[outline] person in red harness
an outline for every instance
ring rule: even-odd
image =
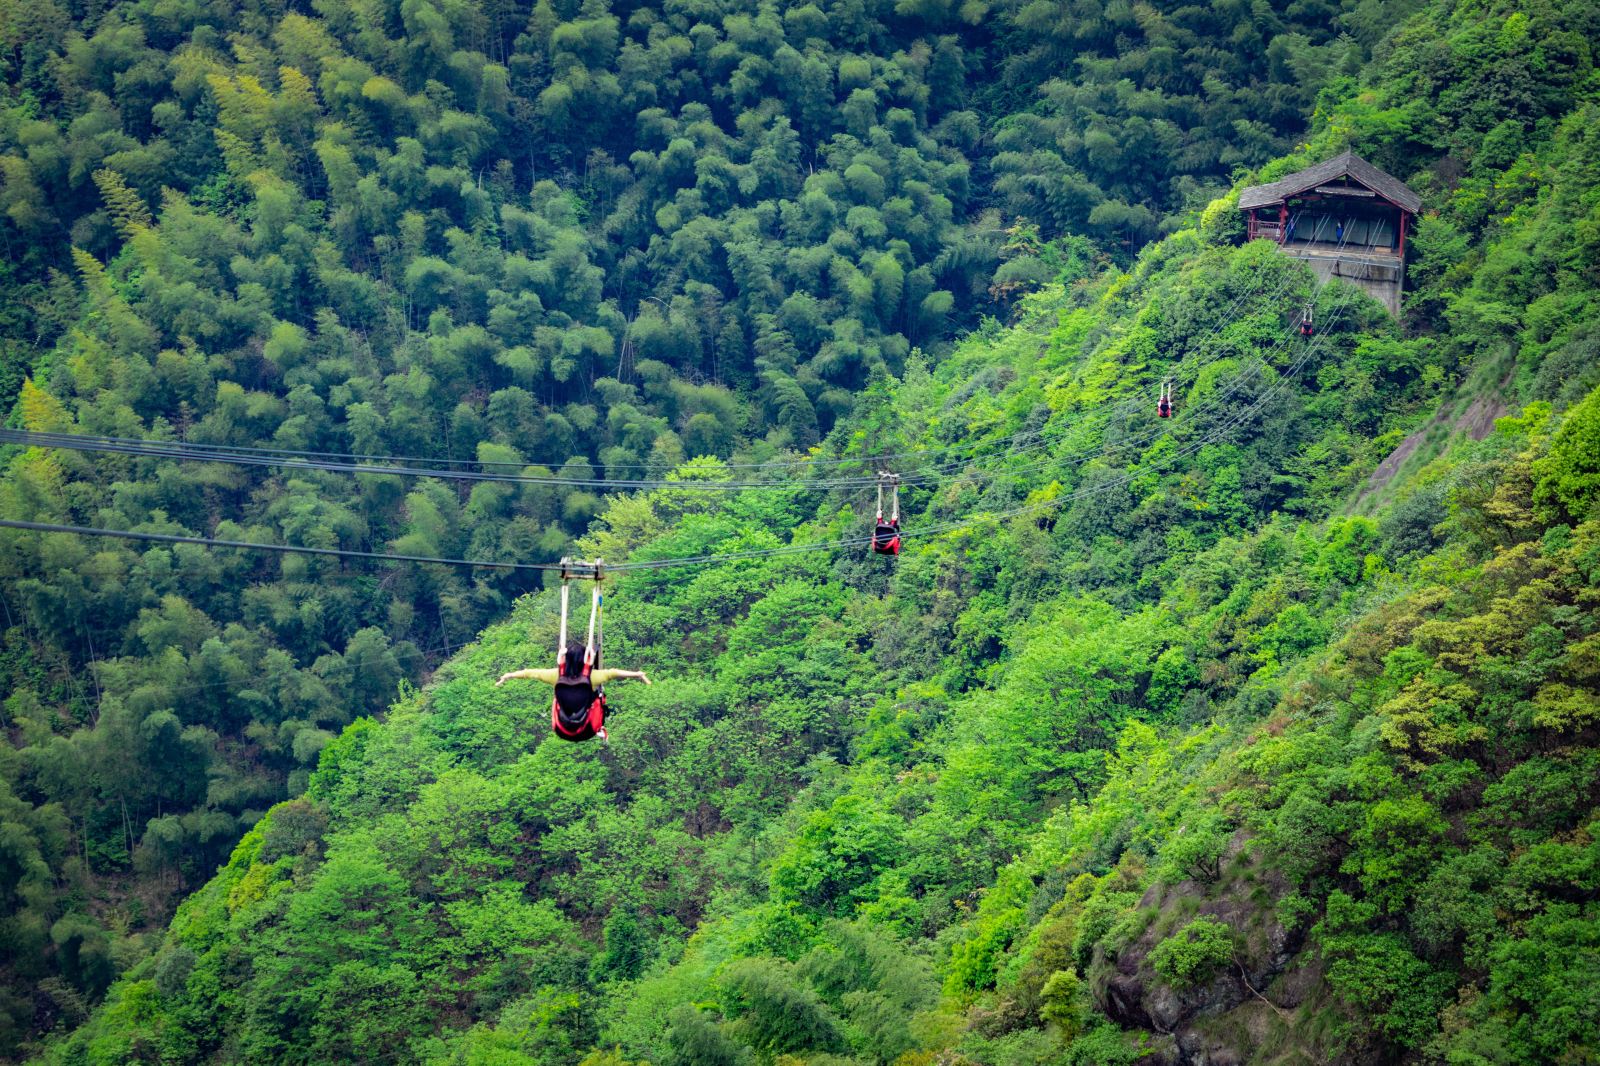
[[[871,544],[874,553],[898,556],[901,546],[901,536],[898,507],[898,475],[880,471],[878,489],[878,507],[875,522],[875,529]],[[892,516],[886,520],[883,509],[883,490],[886,483],[892,487]]]
[[[1163,382],[1158,400],[1158,414],[1160,418],[1166,419],[1172,416],[1171,382]]]
[[[567,629],[570,573],[567,559],[562,562],[560,641],[556,667],[547,669],[534,668],[505,673],[496,681],[496,688],[513,679],[537,680],[553,686],[552,729],[562,739],[579,742],[598,736],[604,744],[609,740],[605,726],[606,706],[603,685],[612,680],[639,679],[650,685],[650,679],[641,671],[599,668],[601,597],[599,560],[594,565],[594,586],[587,644],[567,640]]]

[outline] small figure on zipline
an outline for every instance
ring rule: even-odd
[[[565,740],[580,742],[598,736],[604,744],[609,741],[604,722],[607,710],[603,688],[609,680],[638,679],[651,684],[643,671],[598,668],[603,630],[601,619],[601,561],[592,563],[593,589],[587,643],[568,641],[569,582],[572,575],[569,560],[561,561],[560,625],[556,667],[549,669],[528,669],[505,673],[496,681],[496,688],[513,679],[537,680],[553,686],[552,725],[555,734]]]
[[[1299,328],[1301,335],[1308,338],[1314,336],[1315,330],[1313,316],[1313,305],[1308,303],[1303,310],[1302,317]]]
[[[1173,408],[1171,392],[1172,386],[1170,380],[1162,382],[1158,399],[1158,417],[1165,419],[1171,417]]]
[[[901,536],[898,507],[898,492],[899,476],[888,472],[879,472],[878,501],[874,535],[872,541],[872,549],[875,553],[898,556],[901,545]],[[890,486],[891,492],[892,508],[890,516],[886,521],[883,508],[884,487],[886,483]]]

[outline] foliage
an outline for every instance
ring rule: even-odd
[[[5,371],[23,427],[302,451],[415,455],[482,470],[676,479],[636,494],[11,449],[0,484],[6,517],[429,554],[662,562],[608,579],[606,660],[652,673],[652,687],[617,685],[610,749],[548,740],[545,696],[492,679],[550,654],[555,596],[524,578],[5,533],[0,838],[1,1037],[55,1062],[925,1063],[1133,1062],[1172,1041],[1145,1031],[1163,984],[1201,986],[1232,959],[1242,979],[1191,991],[1220,1017],[1248,1003],[1302,1056],[1578,1062],[1600,1045],[1594,1013],[1597,666],[1593,339],[1596,283],[1594,5],[1361,4],[1288,11],[979,4],[616,7],[539,1],[288,10],[146,4],[0,10],[7,87],[0,153],[8,257]],[[1351,145],[1423,192],[1406,323],[1234,232],[1224,182],[1266,180]],[[933,527],[893,563],[844,551],[769,554],[711,567],[669,561],[837,541],[860,529],[856,489],[699,493],[681,484],[805,454],[844,467],[905,452],[907,528]],[[1406,435],[1506,401],[1516,404],[1485,439],[1433,444],[1386,489],[1368,477]],[[1177,384],[1179,418],[1153,427],[1147,398],[1159,380]],[[1319,340],[1296,341],[1290,315],[1314,298]],[[1280,1008],[1271,981],[1287,970],[1312,992]]]
[[[1179,988],[1189,988],[1207,981],[1232,960],[1234,951],[1234,933],[1226,923],[1207,917],[1196,919],[1159,943],[1150,954],[1149,961],[1156,973]]]

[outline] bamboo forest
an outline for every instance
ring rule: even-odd
[[[1600,0],[0,0],[0,1062],[46,1066],[395,1064],[433,1066],[1586,1066],[1600,1055]]]

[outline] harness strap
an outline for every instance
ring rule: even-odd
[[[556,651],[556,664],[558,671],[562,668],[568,632],[569,598],[569,586],[568,559],[564,557],[561,561],[560,614],[560,622],[558,643]]]
[[[877,520],[881,522],[883,518],[883,490],[886,482],[890,487],[891,491],[891,521],[898,523],[898,496],[899,476],[892,473],[880,470],[878,474],[877,493]]]
[[[596,639],[602,606],[601,577],[601,562],[598,558],[595,562],[594,578],[584,664],[584,676],[588,676],[589,668],[595,660],[598,650]]]

